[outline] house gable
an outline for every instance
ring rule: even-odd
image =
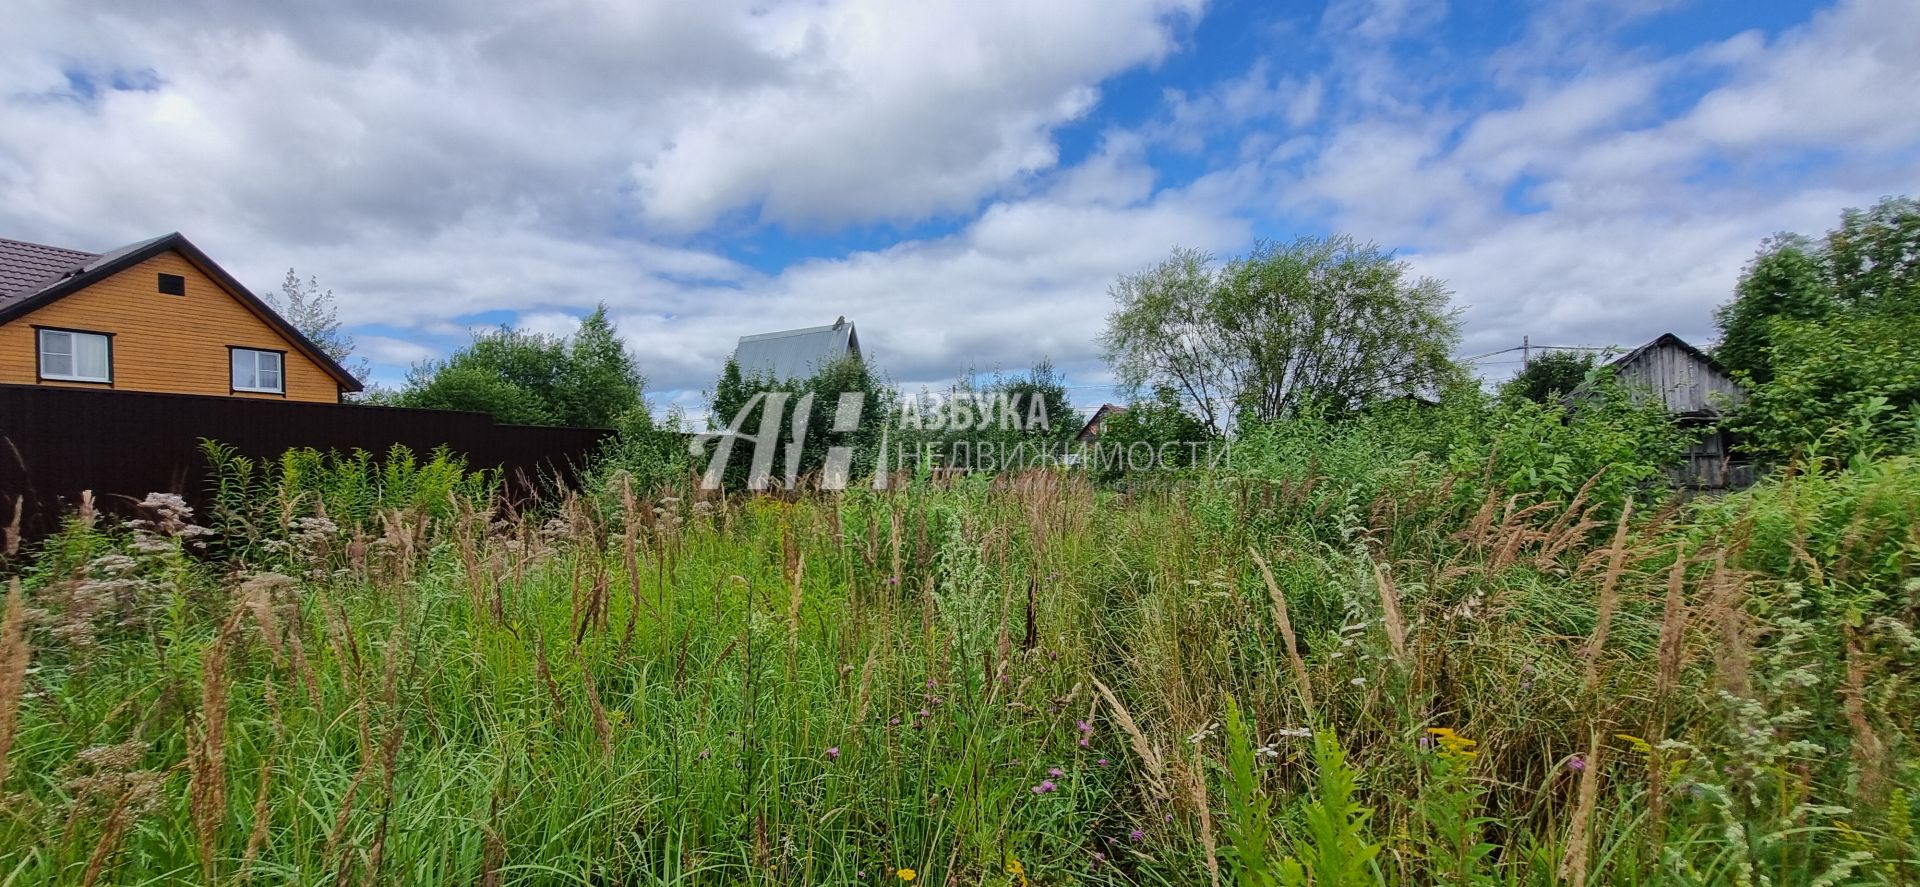
[[[284,352],[284,399],[315,402],[338,402],[343,386],[336,368],[323,365],[310,344],[283,333],[284,323],[175,234],[176,245],[152,241],[126,256],[107,255],[66,281],[30,298],[8,304],[0,321],[0,382],[101,387],[97,384],[40,380],[38,366],[38,327],[111,334],[112,388],[124,390],[280,399],[282,395],[232,391],[230,348],[242,348]],[[177,296],[161,291],[178,286],[183,292]]]
[[[1746,400],[1746,391],[1710,356],[1669,332],[1611,362],[1622,382],[1632,387],[1648,391],[1658,398],[1669,412],[1685,416],[1713,416]]]

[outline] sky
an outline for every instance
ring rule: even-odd
[[[1571,0],[1564,2],[1141,0],[704,0],[700,3],[495,0],[9,0],[0,38],[0,237],[99,251],[177,229],[259,292],[275,289],[290,267],[328,289],[381,384],[501,323],[562,335],[604,302],[641,365],[656,412],[678,405],[696,414],[739,335],[850,320],[884,375],[909,388],[1052,360],[1082,410],[1117,397],[1098,343],[1116,277],[1144,269],[1184,246],[1231,258],[1261,240],[1344,233],[1394,249],[1414,273],[1444,280],[1461,315],[1463,357],[1520,345],[1637,345],[1667,331],[1703,345],[1743,266],[1771,233],[1830,229],[1844,208],[1920,189],[1920,0]],[[1512,373],[1507,354],[1480,363],[1492,378]]]

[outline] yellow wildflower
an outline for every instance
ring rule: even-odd
[[[1006,873],[1016,878],[1022,887],[1029,887],[1029,882],[1024,867],[1020,861],[1009,853],[1006,858]]]
[[[1477,755],[1477,741],[1458,735],[1452,728],[1437,727],[1426,730],[1440,747],[1442,755],[1461,760],[1469,760]]]
[[[914,881],[918,874],[913,868],[901,868],[897,870],[896,875],[901,881],[908,882]]]

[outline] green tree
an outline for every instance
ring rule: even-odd
[[[1565,351],[1553,351],[1530,360],[1523,369],[1501,386],[1501,394],[1506,397],[1521,398],[1545,404],[1555,403],[1587,382],[1598,362],[1594,354]]]
[[[833,446],[852,447],[851,474],[854,478],[871,473],[876,465],[889,412],[887,390],[875,373],[861,359],[848,357],[825,364],[807,379],[777,380],[766,374],[743,374],[736,361],[729,359],[715,385],[708,424],[712,433],[734,429],[744,437],[733,445],[722,471],[722,485],[728,489],[748,489],[755,442],[747,439],[759,435],[770,404],[777,402],[768,394],[780,394],[770,475],[781,485],[790,470],[796,478],[819,475]],[[860,414],[852,431],[835,431],[843,393],[860,397]],[[706,456],[696,468],[705,471],[719,444],[708,443]],[[794,465],[787,464],[790,452],[798,457]]]
[[[997,377],[989,387],[991,393],[1005,396],[1004,405],[1018,420],[1013,436],[1016,440],[1056,442],[1069,440],[1079,429],[1065,385],[1049,359],[1043,358],[1024,375]]]
[[[1126,387],[1169,386],[1215,433],[1225,433],[1232,415],[1264,420],[1289,415],[1310,402],[1345,412],[1382,399],[1434,390],[1461,373],[1449,356],[1459,337],[1456,313],[1448,308],[1450,293],[1438,279],[1411,277],[1407,265],[1382,248],[1344,236],[1300,239],[1288,244],[1261,243],[1248,255],[1216,268],[1212,255],[1179,248],[1159,266],[1120,278],[1110,291],[1117,303],[1102,340],[1108,357]]]
[[[310,277],[303,283],[293,269],[289,268],[278,293],[266,293],[266,300],[275,312],[297,329],[312,343],[363,383],[371,370],[368,361],[354,358],[355,341],[344,330],[339,319],[333,291],[321,289],[316,278]]]
[[[647,423],[643,376],[621,342],[603,304],[585,319],[575,336],[564,338],[504,327],[475,337],[470,344],[443,361],[424,362],[413,367],[406,386],[393,400],[397,405],[420,408],[485,411],[504,423],[610,428]]]
[[[1843,454],[1912,449],[1920,440],[1920,351],[1911,344],[1920,340],[1920,314],[1898,314],[1835,318],[1820,322],[1779,322],[1772,329],[1775,373],[1765,383],[1755,386],[1750,402],[1742,410],[1739,427],[1758,449],[1780,455],[1804,453],[1827,444],[1839,445]]]
[[[1098,439],[1091,463],[1106,477],[1118,476],[1131,466],[1128,455],[1143,445],[1151,450],[1156,468],[1189,468],[1208,457],[1208,446],[1217,439],[1207,424],[1187,411],[1176,391],[1166,386],[1159,386],[1151,398],[1134,400],[1123,410],[1109,415]]]
[[[1839,226],[1818,239],[1788,233],[1769,239],[1741,277],[1734,300],[1717,311],[1722,338],[1715,355],[1752,389],[1752,397],[1738,421],[1755,448],[1786,456],[1841,437],[1855,452],[1913,445],[1913,412],[1920,394],[1920,360],[1912,356],[1920,305],[1920,203],[1908,197],[1885,198],[1867,210],[1844,210]]]
[[[615,326],[607,316],[607,308],[603,303],[586,317],[568,342],[564,368],[556,382],[554,396],[566,424],[588,427],[615,427],[647,414],[642,393],[643,381],[635,360],[619,338]]]
[[[1833,293],[1818,248],[1807,238],[1784,233],[1768,240],[1743,274],[1736,288],[1736,299],[1715,311],[1721,337],[1714,356],[1731,371],[1754,383],[1763,383],[1772,378],[1772,330],[1776,321],[1816,321],[1829,315],[1834,309]]]

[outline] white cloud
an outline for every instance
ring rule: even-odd
[[[464,339],[472,316],[494,311],[557,332],[598,301],[608,303],[658,386],[705,385],[739,333],[855,316],[908,373],[947,375],[961,362],[1025,360],[1018,337],[991,333],[994,310],[1040,331],[1042,346],[1088,367],[1109,277],[1183,238],[1230,241],[1241,223],[1153,192],[1153,175],[1125,134],[1087,166],[1058,174],[1054,130],[1095,108],[1104,78],[1166,57],[1202,0],[957,0],[904,4],[884,0],[487,3],[483,2],[238,4],[224,0],[19,0],[0,38],[0,234],[98,249],[181,229],[244,280],[275,282],[290,264],[337,292],[342,317],[380,330],[360,337],[365,353],[387,365],[429,356],[394,333],[415,330],[432,343]],[[795,266],[771,276],[722,257],[709,244],[774,222],[792,228],[977,217],[954,235]]]
[[[276,283],[290,264],[336,292],[367,356],[392,367],[464,338],[478,314],[563,333],[596,303],[606,302],[655,385],[692,408],[740,334],[852,318],[884,367],[901,382],[938,384],[967,368],[1018,367],[1049,354],[1077,381],[1105,380],[1096,345],[1114,277],[1161,259],[1174,244],[1232,252],[1254,236],[1329,227],[1405,248],[1418,270],[1447,278],[1467,308],[1469,352],[1539,339],[1628,344],[1669,329],[1698,340],[1760,237],[1779,229],[1821,230],[1841,208],[1920,181],[1920,21],[1903,0],[1846,0],[1781,34],[1741,33],[1689,50],[1622,49],[1618,24],[1661,14],[1668,0],[1594,0],[1537,6],[1514,46],[1479,59],[1427,41],[1448,11],[1417,0],[1336,0],[1319,20],[1320,57],[1283,45],[1218,82],[1170,90],[1136,130],[1105,125],[1097,151],[1064,169],[1055,136],[1064,125],[1101,126],[1102,89],[1117,72],[1154,66],[1180,47],[1201,0],[600,2],[238,3],[231,0],[15,0],[0,43],[0,234],[100,249],[178,228],[248,281]],[[763,270],[726,257],[717,245],[769,231],[901,230],[935,219],[940,233]],[[1151,164],[1170,148],[1203,173],[1170,188]]]
[[[1711,310],[1729,297],[1742,267],[1763,238],[1779,230],[1818,232],[1834,223],[1841,207],[1861,205],[1920,180],[1920,118],[1898,109],[1920,90],[1920,18],[1900,0],[1847,0],[1767,42],[1751,32],[1664,59],[1598,50],[1590,39],[1575,73],[1501,56],[1488,71],[1517,97],[1508,105],[1472,113],[1432,99],[1415,83],[1399,101],[1361,101],[1350,119],[1325,138],[1299,174],[1281,176],[1286,198],[1322,208],[1334,227],[1405,246],[1417,271],[1447,279],[1465,309],[1468,354],[1519,344],[1525,334],[1536,343],[1634,345],[1670,330],[1704,345],[1713,337]],[[1568,22],[1587,20],[1596,8],[1549,10],[1523,43],[1533,49],[1573,36]],[[1658,109],[1701,79],[1717,84],[1663,119]],[[1661,4],[1640,3],[1620,13],[1651,15]]]
[[[417,342],[379,335],[359,335],[354,337],[357,354],[380,364],[394,366],[407,366],[440,356],[434,349]]]

